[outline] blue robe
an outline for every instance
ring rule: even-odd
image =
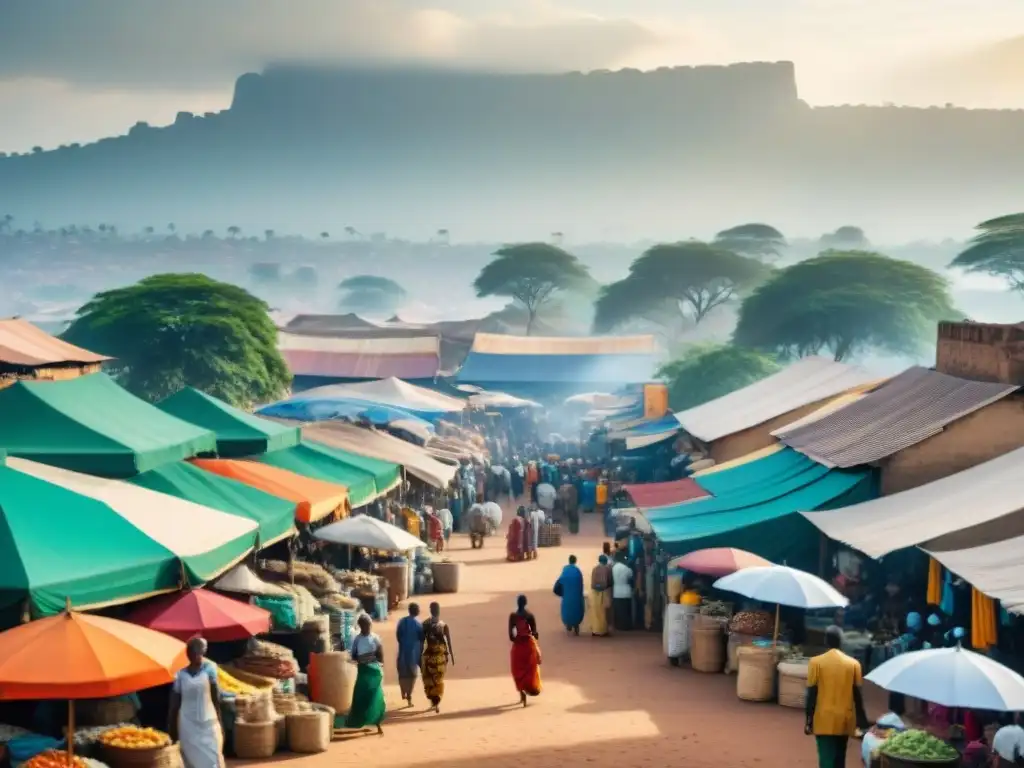
[[[563,625],[568,628],[577,627],[582,623],[585,611],[583,574],[576,565],[569,564],[565,566],[557,582],[561,585],[561,617]]]
[[[396,630],[398,649],[397,665],[399,677],[414,678],[418,675],[420,668],[424,637],[421,623],[415,618],[411,616],[406,616],[398,622]]]

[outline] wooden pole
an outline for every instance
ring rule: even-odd
[[[68,758],[68,765],[73,767],[74,761],[74,746],[75,724],[75,711],[74,700],[68,699],[68,706],[67,750]]]
[[[777,603],[776,607],[772,649],[773,651],[773,659],[775,654],[777,645],[780,623],[780,604]]]

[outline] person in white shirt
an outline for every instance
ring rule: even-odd
[[[1024,764],[1024,729],[1020,724],[1020,712],[1014,712],[1012,723],[1005,725],[997,731],[993,738],[992,745],[992,752],[996,759],[998,768],[1005,768]]]
[[[362,614],[357,621],[360,632],[354,636],[349,650],[352,659],[357,665],[357,673],[350,710],[346,718],[345,728],[364,730],[369,726],[376,726],[378,734],[383,735],[381,724],[387,712],[383,690],[383,647],[379,636],[372,632],[372,623],[368,614]]]
[[[615,562],[612,568],[612,584],[613,626],[616,631],[627,631],[632,629],[633,570],[626,564],[626,555],[624,551],[618,551],[615,556]]]

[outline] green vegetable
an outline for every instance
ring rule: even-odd
[[[955,760],[959,753],[952,747],[941,740],[925,732],[918,730],[908,730],[903,732],[892,734],[879,749],[883,754],[902,759],[939,762]]]

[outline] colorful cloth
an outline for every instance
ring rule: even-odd
[[[399,681],[402,696],[407,697],[411,695],[415,682],[419,675],[421,659],[423,650],[423,630],[419,621],[411,615],[405,617],[398,622],[396,633],[398,648],[397,664]]]
[[[538,696],[542,688],[540,671],[541,657],[539,645],[524,617],[517,617],[515,627],[515,638],[512,644],[510,659],[511,674],[516,687],[517,692],[526,694],[530,696]]]
[[[386,712],[386,706],[383,689],[383,671],[380,664],[373,662],[359,664],[356,681],[354,687],[351,707],[345,721],[345,727],[359,729],[369,726],[378,726],[384,719]]]
[[[610,592],[607,590],[591,590],[589,603],[590,613],[589,620],[592,634],[599,636],[603,636],[608,634],[608,616],[610,604]]]
[[[442,701],[445,689],[445,679],[448,662],[447,646],[444,633],[445,625],[441,620],[428,619],[423,625],[425,643],[422,659],[424,693],[435,707]]]
[[[568,564],[563,569],[556,583],[556,588],[560,584],[561,610],[561,619],[564,626],[568,629],[576,629],[582,623],[585,611],[584,590],[584,582],[582,573],[576,565]]]

